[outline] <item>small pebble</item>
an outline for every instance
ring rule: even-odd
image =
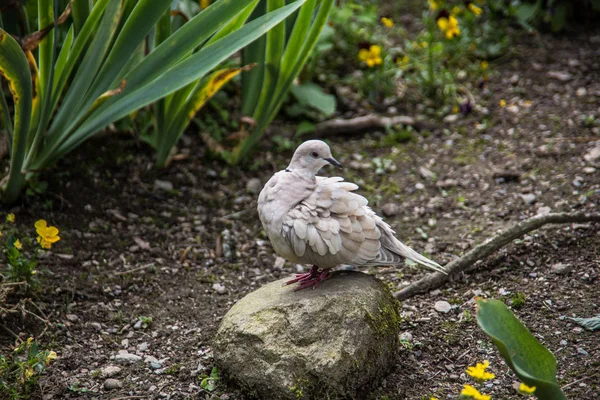
[[[227,289],[222,284],[218,283],[214,283],[212,287],[215,292],[221,295],[225,294],[227,293]]]
[[[246,187],[247,191],[254,194],[258,194],[261,190],[262,188],[262,184],[259,178],[252,178],[247,182]]]
[[[443,313],[447,313],[451,311],[452,307],[447,301],[437,301],[434,306],[434,309],[439,312]]]
[[[167,191],[172,191],[174,188],[173,183],[169,181],[161,180],[155,180],[154,183],[155,188]]]
[[[111,390],[118,389],[122,387],[122,382],[116,379],[110,378],[104,382],[104,389],[107,390]]]
[[[400,336],[400,340],[405,342],[409,342],[409,343],[413,341],[413,335],[409,332],[403,332]]]
[[[106,378],[111,377],[117,374],[121,371],[121,368],[117,366],[111,365],[109,365],[101,369],[101,376]]]
[[[587,351],[582,348],[577,348],[577,353],[584,356],[588,356],[590,354]]]

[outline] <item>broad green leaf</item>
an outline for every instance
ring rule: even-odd
[[[52,113],[51,105],[52,89],[54,85],[56,41],[58,37],[58,21],[56,20],[58,11],[58,3],[47,0],[39,0],[38,5],[38,18],[40,22],[40,31],[45,26],[52,24],[55,26],[49,34],[40,42],[39,51],[40,66],[39,77],[39,89],[34,91],[33,100],[34,106],[32,115],[31,128],[34,133],[30,135],[27,154],[24,165],[29,163],[30,158],[34,157],[41,142]]]
[[[110,89],[112,84],[122,76],[121,72],[126,65],[129,58],[135,51],[155,24],[168,9],[170,9],[171,0],[139,0],[125,22],[117,37],[115,42],[110,51],[87,96],[87,101],[81,108],[85,109],[100,95]]]
[[[90,13],[90,10],[89,6],[90,4],[89,0],[72,0],[72,11],[73,25],[75,32],[75,34],[79,34],[84,24]]]
[[[58,85],[60,76],[60,72],[64,70],[73,42],[74,36],[74,30],[73,26],[71,26],[63,43],[55,64],[54,67],[55,72],[53,82],[53,92],[57,90]]]
[[[0,29],[0,74],[6,79],[14,100],[14,123],[11,149],[12,149],[10,166],[9,179],[3,198],[6,202],[12,202],[18,197],[23,183],[22,168],[26,150],[32,106],[32,87],[30,71],[27,59],[20,46],[6,31]]]
[[[509,366],[518,377],[527,385],[536,387],[535,396],[540,399],[566,400],[565,396],[558,385],[556,379],[556,360],[552,353],[542,346],[528,330],[501,301],[480,299],[477,302],[477,322],[484,332],[490,337]]]
[[[254,0],[220,0],[201,12],[166,39],[135,68],[125,76],[127,83],[126,92],[132,92],[154,80],[167,71],[175,64],[225,24],[225,21],[235,17],[242,9]]]
[[[98,0],[95,3],[83,27],[77,36],[69,53],[63,68],[55,71],[57,78],[57,82],[53,91],[52,97],[51,110],[55,108],[75,67],[78,66],[79,60],[96,28],[102,17],[107,6],[111,0]]]
[[[249,71],[242,73],[242,114],[246,116],[251,116],[253,115],[260,96],[263,83],[265,65],[266,37],[263,36],[249,45],[243,50],[242,57],[242,62],[247,65],[256,63],[257,67]],[[260,1],[250,17],[253,20],[265,14],[266,10],[266,1]]]
[[[121,96],[114,96],[117,100],[112,103],[107,102],[103,104],[70,135],[61,145],[59,149],[48,149],[45,153],[36,163],[37,168],[58,159],[81,143],[98,130],[138,109],[155,101],[181,88],[203,76],[227,58],[268,31],[301,6],[305,0],[298,0],[293,3],[268,14],[249,23],[235,32],[209,46],[205,47],[170,69],[158,78],[132,93],[125,93],[129,87],[129,80]],[[166,40],[161,46],[170,41]],[[186,24],[180,30],[185,29]],[[208,11],[210,7],[204,11]]]
[[[259,99],[253,115],[255,120],[268,109],[273,99],[273,94],[278,84],[281,61],[285,45],[285,24],[281,23],[269,31],[266,36],[266,42],[264,64],[265,64],[264,73]],[[267,12],[271,12],[284,6],[286,0],[266,0],[267,4]]]
[[[264,109],[264,113],[257,118],[257,125],[251,135],[241,142],[233,151],[227,162],[233,164],[237,164],[243,159],[262,136],[269,123],[274,119],[284,100],[289,88],[306,63],[317,42],[323,27],[334,4],[334,0],[322,0],[319,5],[316,14],[312,20],[312,24],[308,32],[295,61],[289,69],[290,70],[280,74],[275,93],[272,94],[273,100],[269,103],[269,107]]]
[[[310,82],[299,85],[292,85],[291,92],[301,104],[307,105],[319,111],[326,116],[329,116],[336,112],[336,100],[335,96],[325,93],[320,86],[311,82]]]
[[[95,37],[86,53],[64,98],[58,112],[54,118],[48,133],[51,143],[55,143],[61,140],[68,131],[67,126],[71,125],[77,122],[74,115],[84,101],[94,78],[102,65],[99,61],[104,58],[108,50],[120,18],[121,12],[121,0],[111,0],[105,12]]]
[[[163,136],[158,150],[157,159],[157,165],[162,166],[166,165],[168,155],[171,149],[192,119],[196,114],[207,102],[210,98],[228,82],[242,71],[242,68],[230,68],[216,71],[200,82],[192,92],[189,99],[187,101],[170,120],[170,124],[164,132],[157,133]]]

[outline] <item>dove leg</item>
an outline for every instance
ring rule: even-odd
[[[312,278],[301,281],[299,281],[299,285],[293,291],[299,291],[311,287],[315,289],[319,286],[322,281],[329,279],[333,275],[327,270],[317,270],[317,274]]]
[[[314,264],[311,269],[308,273],[296,274],[295,278],[291,280],[285,282],[285,285],[289,285],[298,282],[305,282],[314,279],[318,277],[320,273],[318,267]]]

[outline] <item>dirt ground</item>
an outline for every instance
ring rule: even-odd
[[[60,228],[62,239],[43,260],[45,289],[36,303],[53,323],[39,341],[58,353],[58,358],[41,381],[33,399],[134,399],[241,398],[245,397],[222,381],[213,394],[201,389],[199,377],[212,369],[211,339],[223,315],[236,301],[262,285],[297,272],[300,267],[277,259],[260,225],[255,209],[256,190],[273,174],[286,166],[292,151],[274,153],[266,139],[251,168],[229,168],[206,158],[201,141],[193,132],[185,135],[179,150],[187,157],[160,171],[152,168],[152,153],[133,138],[116,136],[93,140],[64,161],[48,177],[49,191],[12,209],[23,227],[42,217]],[[341,175],[358,183],[376,211],[385,215],[402,240],[444,265],[504,227],[535,214],[551,211],[598,211],[600,203],[600,158],[593,159],[592,149],[600,143],[600,125],[583,116],[600,116],[600,33],[562,37],[522,37],[516,56],[497,67],[485,91],[476,95],[491,117],[488,126],[479,126],[484,111],[444,121],[428,121],[436,128],[415,134],[412,142],[386,146],[383,133],[330,138],[334,155],[346,168]],[[465,367],[487,358],[496,377],[485,390],[496,399],[519,398],[512,386],[517,380],[474,321],[474,295],[504,299],[537,338],[557,356],[559,381],[570,399],[600,399],[600,333],[581,329],[566,317],[588,317],[599,313],[600,229],[592,223],[545,227],[513,243],[438,290],[402,302],[404,342],[394,372],[364,394],[364,398],[401,399],[456,398],[466,378]],[[369,270],[396,290],[423,276],[424,271],[408,268]],[[44,327],[29,318],[2,321],[21,336],[39,335]],[[450,313],[437,313],[432,307],[440,299],[453,304]],[[120,382],[122,387],[106,391],[103,385],[109,375]],[[12,337],[0,334],[1,352],[8,351]],[[122,362],[123,351],[142,357],[140,361]],[[153,318],[146,328],[135,326],[141,316]],[[377,173],[376,163],[382,164],[386,173]],[[506,99],[507,108],[498,107],[499,99]],[[339,172],[324,169],[325,176]]]

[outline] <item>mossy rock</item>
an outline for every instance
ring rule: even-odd
[[[285,279],[271,283],[247,295],[233,306],[223,319],[214,340],[214,357],[222,373],[250,397],[284,399],[354,398],[385,375],[395,361],[400,321],[397,302],[385,285],[370,275],[357,272],[340,271],[334,273],[332,278],[324,282],[315,290],[310,289],[294,292],[294,285],[283,286]]]

